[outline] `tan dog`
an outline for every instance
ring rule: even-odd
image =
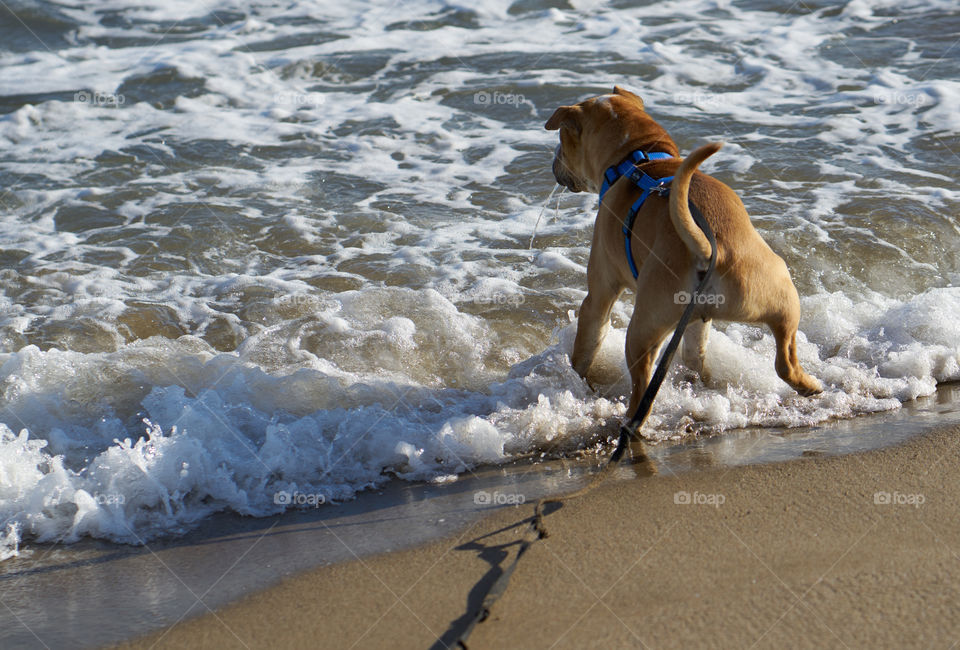
[[[722,144],[705,144],[682,161],[671,137],[646,113],[641,98],[616,86],[613,93],[557,109],[544,128],[561,132],[552,169],[558,182],[575,192],[599,192],[605,171],[637,150],[670,154],[673,158],[642,163],[638,168],[653,178],[673,177],[668,198],[652,193],[637,213],[630,240],[638,277],[634,279],[626,258],[623,229],[629,208],[641,192],[628,178],[620,178],[605,194],[597,216],[587,271],[588,293],[581,306],[572,360],[573,368],[585,378],[608,327],[611,310],[623,290],[631,286],[636,292],[635,308],[627,330],[626,357],[633,384],[629,413],[633,414],[649,381],[660,345],[674,329],[698,280],[698,272],[705,269],[711,253],[710,242],[694,221],[688,207],[688,197],[703,214],[716,236],[718,250],[715,270],[686,331],[682,349],[683,361],[707,380],[704,356],[711,319],[768,324],[776,339],[776,369],[779,376],[803,396],[821,392],[821,384],[802,369],[797,359],[796,336],[800,313],[799,298],[784,261],[772,251],[755,230],[742,202],[728,186],[696,170],[701,162],[719,150]]]

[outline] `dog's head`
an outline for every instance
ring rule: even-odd
[[[620,145],[625,133],[623,116],[643,111],[644,105],[640,97],[615,85],[612,94],[602,95],[585,100],[573,106],[560,106],[544,125],[546,130],[559,130],[560,142],[555,151],[553,170],[557,182],[575,192],[587,191],[594,192],[600,191],[598,183],[603,170],[595,168],[597,161],[605,158],[598,148]]]

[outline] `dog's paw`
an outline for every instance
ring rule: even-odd
[[[705,387],[709,385],[711,378],[709,373],[705,371],[698,371],[686,366],[681,366],[678,378],[682,382]]]
[[[801,385],[795,386],[795,390],[803,397],[812,397],[822,393],[823,391],[823,386],[818,380],[807,375]]]

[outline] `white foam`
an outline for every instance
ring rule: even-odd
[[[344,499],[393,475],[411,479],[429,479],[467,471],[482,463],[500,463],[525,452],[571,449],[590,441],[604,421],[624,415],[623,330],[612,329],[598,358],[596,371],[618,377],[606,398],[592,392],[570,369],[568,357],[574,325],[567,325],[557,343],[513,368],[505,380],[484,384],[484,362],[474,345],[490,336],[479,319],[463,315],[437,295],[390,289],[375,297],[360,291],[332,306],[334,329],[355,351],[378,357],[368,372],[347,372],[327,355],[294,371],[267,375],[244,355],[218,354],[196,341],[152,339],[103,355],[28,349],[6,355],[0,374],[11,411],[34,426],[17,434],[0,426],[0,502],[8,554],[13,552],[22,532],[40,540],[74,540],[83,534],[136,543],[157,534],[181,531],[216,510],[263,516],[284,509],[273,500],[277,491],[323,494],[328,502]],[[905,304],[874,295],[872,308],[855,308],[841,295],[822,294],[803,301],[813,338],[846,342],[825,355],[823,347],[800,337],[800,361],[827,384],[823,395],[810,399],[799,398],[775,375],[771,334],[746,325],[731,325],[713,333],[706,358],[714,378],[708,386],[687,384],[682,366],[675,367],[662,390],[644,434],[653,439],[671,438],[697,431],[753,426],[798,426],[890,408],[934,390],[937,381],[960,379],[956,310],[960,291],[936,289]],[[124,424],[104,411],[80,406],[105,402],[115,387],[138,382],[151,388],[140,399],[147,434],[135,440],[125,436]],[[413,319],[397,316],[380,320],[384,301],[398,306],[406,300],[428,305],[416,316],[436,326],[423,336]],[[435,384],[404,362],[404,353],[457,359],[457,369],[439,359],[430,370],[445,378]],[[179,385],[164,385],[163,373],[192,388],[190,395]],[[823,313],[844,313],[844,319],[824,318]],[[443,387],[476,384],[479,390]]]

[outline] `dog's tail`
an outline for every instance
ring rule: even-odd
[[[681,238],[693,255],[705,261],[710,259],[712,250],[709,241],[704,233],[695,223],[688,207],[688,192],[691,179],[698,166],[705,160],[722,148],[723,143],[710,143],[700,147],[685,158],[677,170],[671,183],[669,195],[669,210],[674,227]]]

